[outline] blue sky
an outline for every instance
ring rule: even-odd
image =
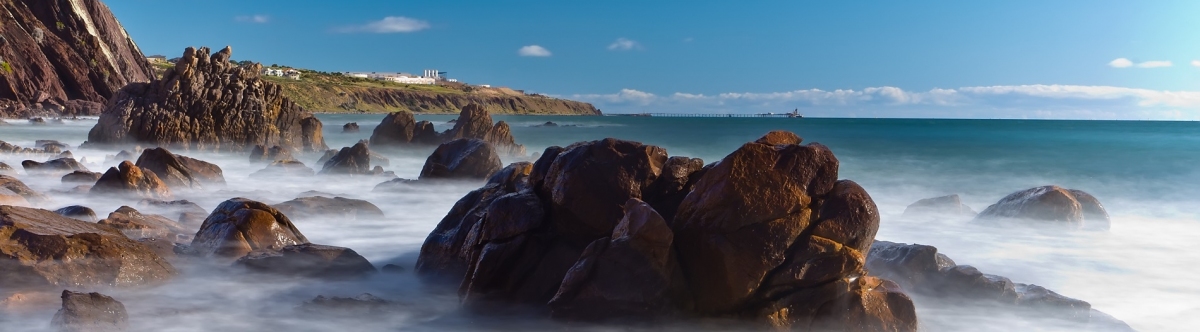
[[[145,53],[177,56],[186,45],[233,46],[234,58],[328,71],[420,71],[432,67],[466,82],[504,86],[593,102],[609,113],[673,111],[726,112],[775,112],[800,108],[807,114],[825,116],[1055,118],[1200,119],[1200,27],[1200,1],[738,1],[592,1],[519,1],[487,2],[407,1],[174,1],[122,0],[107,3]]]

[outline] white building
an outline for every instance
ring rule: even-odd
[[[403,84],[420,84],[429,85],[436,84],[437,78],[418,76],[407,73],[383,73],[373,72],[369,73],[347,72],[342,75],[353,77],[364,78],[398,83]]]

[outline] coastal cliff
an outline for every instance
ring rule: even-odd
[[[0,56],[0,117],[24,117],[42,114],[82,115],[99,113],[101,107],[123,87],[129,83],[148,82],[154,73],[145,57],[108,8],[100,0],[72,0],[56,1],[34,0],[0,0]]]

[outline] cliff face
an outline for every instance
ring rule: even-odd
[[[120,89],[129,83],[148,82],[153,75],[152,69],[144,56],[108,8],[98,0],[0,0],[0,63],[0,117],[21,117],[39,113],[94,114]]]
[[[307,109],[319,112],[338,112],[357,111],[381,113],[386,112],[407,111],[415,113],[457,113],[464,107],[471,104],[478,104],[491,114],[553,114],[576,115],[600,115],[601,111],[589,103],[539,96],[524,95],[453,92],[443,92],[351,86],[343,86],[319,84],[306,84],[302,81],[297,83],[280,83],[285,95]]]

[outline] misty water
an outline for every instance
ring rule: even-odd
[[[1190,282],[1200,270],[1200,243],[1194,239],[1200,232],[1200,122],[842,119],[678,118],[536,116],[496,116],[512,125],[513,136],[532,153],[554,145],[613,137],[662,146],[672,155],[699,157],[711,163],[770,130],[792,130],[807,141],[828,145],[840,160],[840,178],[856,180],[872,195],[883,218],[877,239],[934,246],[960,264],[975,266],[985,273],[1007,276],[1015,282],[1039,284],[1069,297],[1080,299],[1142,331],[1187,330],[1200,324],[1200,285]],[[481,320],[458,312],[455,291],[423,286],[411,272],[420,244],[455,201],[481,183],[463,183],[416,187],[402,193],[374,193],[371,189],[386,178],[303,177],[266,179],[249,176],[265,165],[249,163],[246,156],[172,151],[221,165],[228,185],[224,188],[176,193],[176,199],[189,199],[210,211],[225,199],[241,196],[275,204],[310,190],[369,201],[380,207],[387,217],[376,220],[340,220],[336,218],[292,219],[310,242],[353,248],[378,267],[393,263],[407,268],[404,274],[378,274],[365,281],[326,282],[242,274],[220,265],[180,265],[181,276],[163,285],[130,289],[95,289],[125,303],[134,330],[175,331],[443,330],[557,328],[565,326],[543,319]],[[977,212],[1014,191],[1050,184],[1091,192],[1104,204],[1113,219],[1110,232],[1032,230],[1017,226],[983,226],[964,218],[909,220],[900,217],[906,205],[923,198],[957,193]],[[118,151],[78,149],[96,119],[37,126],[13,119],[0,128],[0,140],[26,147],[43,138],[69,143],[76,158],[85,157],[89,170],[102,172],[120,161],[105,159]],[[1026,322],[983,308],[935,305],[918,299],[918,315],[925,330],[1053,330],[1070,328]],[[306,314],[295,308],[318,295],[347,297],[368,293],[403,304],[404,309],[385,316],[333,318]],[[122,205],[137,203],[69,194],[57,176],[21,175],[20,179],[33,188],[56,198],[50,209],[77,204],[92,207],[101,218]],[[322,115],[326,142],[333,149],[367,138],[383,115]],[[0,316],[3,331],[50,331],[49,322],[58,305],[56,292],[44,305]],[[403,151],[379,151],[391,160],[384,168],[403,178],[415,178],[432,148]],[[435,123],[439,131],[449,128],[451,116],[416,116]],[[296,158],[316,170],[319,154],[302,154]],[[27,156],[0,155],[0,160],[17,168]],[[362,131],[343,135],[341,128],[346,122],[358,122]],[[550,120],[559,127],[537,127]]]

